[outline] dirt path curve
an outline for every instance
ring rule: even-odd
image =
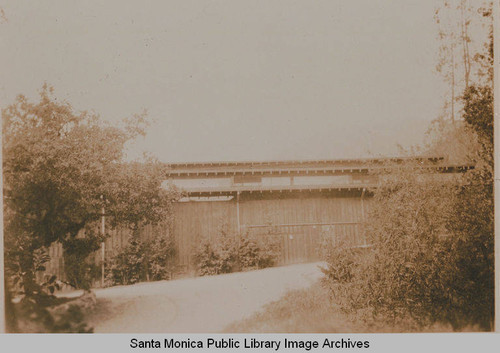
[[[231,322],[242,319],[259,310],[264,304],[280,298],[289,290],[308,287],[322,276],[317,262],[312,264],[303,264],[232,274],[147,283],[94,290],[97,297],[97,307],[89,320],[96,333],[203,333],[221,332]]]

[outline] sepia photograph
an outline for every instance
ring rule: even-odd
[[[495,324],[494,121],[494,3],[487,0],[282,0],[52,1],[0,0],[0,85],[3,228],[2,300],[4,333],[309,334],[495,332]],[[245,348],[308,348],[288,335],[283,341],[245,336]],[[345,337],[340,347],[322,340],[318,348],[368,348],[367,342]],[[162,348],[195,348],[197,340],[171,337]],[[158,348],[134,337],[130,348]],[[226,338],[219,348],[237,348],[232,338]]]

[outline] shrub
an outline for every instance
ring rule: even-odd
[[[374,247],[364,257],[346,252],[342,255],[342,249],[333,249],[325,271],[332,294],[345,310],[366,320],[373,320],[379,317],[403,324],[409,329],[426,326],[436,323],[452,326],[454,330],[475,327],[481,330],[491,330],[493,326],[494,310],[494,267],[493,126],[493,95],[490,75],[484,85],[473,84],[466,89],[462,97],[464,105],[462,116],[468,132],[475,134],[474,143],[467,146],[466,157],[475,164],[475,169],[466,173],[460,180],[437,181],[415,174],[401,173],[376,193],[373,211],[367,222],[367,232]]]
[[[270,232],[262,236],[255,236],[252,241],[258,244],[259,251],[258,254],[258,259],[257,263],[259,268],[264,268],[271,267],[275,266],[278,262],[281,251],[281,234],[274,234]]]
[[[13,304],[13,313],[14,323],[8,327],[8,332],[41,333],[89,333],[93,332],[93,328],[88,326],[84,313],[95,306],[95,294],[88,292],[78,298],[59,298],[52,295],[43,294],[38,296],[38,298],[30,297],[24,297],[20,302]]]
[[[92,332],[85,322],[83,313],[80,307],[67,306],[61,305],[73,299],[55,297],[54,292],[60,289],[62,282],[54,275],[43,273],[46,269],[45,264],[50,259],[46,248],[42,247],[33,252],[33,260],[32,277],[38,280],[30,285],[29,292],[23,281],[28,277],[18,273],[5,272],[10,276],[5,278],[6,310],[6,332],[29,332],[33,333],[44,332],[55,333],[59,332],[76,333]],[[12,299],[13,295],[16,299],[15,303]]]
[[[477,193],[466,175],[462,180],[449,180],[445,183],[431,176],[403,173],[376,192],[372,210],[366,223],[366,232],[372,247],[365,249],[351,249],[344,247],[332,247],[329,251],[325,272],[332,296],[344,311],[366,322],[385,321],[391,326],[396,326],[410,331],[419,330],[435,323],[450,324],[456,330],[476,324],[482,329],[489,329],[492,316],[493,300],[493,248],[492,215],[491,200],[486,193]]]
[[[197,273],[202,276],[209,275],[215,275],[221,273],[221,261],[218,254],[208,240],[204,239],[200,244],[194,256],[194,260],[197,268]]]
[[[228,233],[223,226],[218,236],[214,239],[204,238],[198,247],[195,252],[195,262],[198,274],[202,276],[234,272],[240,270],[246,270],[270,267],[276,264],[279,251],[278,244],[272,236],[259,238],[253,237],[248,234],[244,234],[240,236]]]
[[[151,239],[141,239],[138,234],[131,236],[127,245],[117,254],[111,259],[110,263],[107,267],[107,281],[110,285],[125,284],[133,284],[141,281],[150,280],[160,280],[171,279],[176,269],[176,253],[175,244],[171,236],[156,235]]]
[[[142,279],[145,257],[145,249],[144,245],[140,240],[137,235],[132,235],[127,245],[117,254],[111,259],[109,266],[106,266],[108,272],[107,276],[112,285],[118,285],[133,284],[138,282]]]
[[[237,254],[240,267],[243,269],[259,268],[259,261],[261,257],[261,249],[255,241],[251,240],[247,237],[241,237],[239,245],[237,248]]]
[[[237,265],[238,257],[238,238],[222,230],[220,234],[213,241],[207,237],[203,239],[197,249],[194,256],[198,274],[202,276],[220,274],[233,272]]]
[[[158,280],[164,280],[171,279],[177,270],[177,253],[173,236],[165,236],[157,235],[149,243],[148,249],[150,254],[148,258],[148,271],[150,279],[155,281]]]
[[[95,279],[99,278],[101,274],[99,266],[97,265],[89,258],[91,253],[99,249],[100,239],[91,229],[87,230],[85,238],[72,238],[65,240],[63,253],[64,265],[64,269],[66,277],[66,283],[78,289],[90,290],[91,286]]]

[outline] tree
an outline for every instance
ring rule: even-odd
[[[385,178],[383,186],[376,190],[372,210],[367,220],[366,232],[372,246],[362,254],[351,249],[331,249],[325,271],[333,295],[342,307],[357,318],[373,322],[380,321],[388,322],[397,330],[415,330],[438,323],[450,324],[456,331],[465,327],[491,331],[494,317],[494,267],[493,160],[493,114],[492,69],[493,39],[491,30],[483,53],[473,56],[479,67],[476,81],[466,81],[460,100],[463,107],[458,125],[451,120],[451,132],[444,119],[437,121],[445,126],[437,130],[437,140],[429,151],[446,151],[453,162],[472,163],[475,168],[456,179],[444,179],[443,175],[420,175],[417,167],[414,172],[393,175],[392,180]],[[491,11],[485,10],[481,12],[486,17],[491,16]]]
[[[441,74],[444,80],[450,87],[449,92],[450,98],[444,103],[444,110],[447,111],[446,116],[450,118],[453,126],[461,112],[461,93],[468,89],[471,83],[483,73],[473,67],[480,57],[471,54],[479,49],[474,46],[475,42],[481,43],[483,40],[473,41],[474,37],[479,37],[483,35],[485,30],[490,31],[492,18],[491,13],[491,3],[487,1],[476,2],[472,4],[467,0],[443,0],[435,13],[435,20],[438,27],[438,38],[440,43],[439,58],[436,68],[437,72]],[[484,16],[475,16],[479,12]]]
[[[492,328],[494,315],[494,232],[493,157],[493,34],[490,22],[488,40],[484,43],[483,50],[474,55],[474,61],[478,67],[478,78],[475,82],[466,87],[461,98],[463,105],[463,122],[466,128],[473,132],[477,143],[469,147],[469,154],[468,159],[475,164],[475,169],[466,174],[462,185],[458,188],[453,207],[454,217],[449,221],[448,228],[454,233],[454,241],[449,244],[451,251],[455,256],[447,262],[451,267],[450,271],[456,273],[449,285],[450,294],[456,298],[456,310],[461,316],[479,324],[484,329]],[[491,19],[491,6],[481,10],[482,16]]]
[[[3,127],[3,154],[5,217],[5,245],[7,262],[10,273],[18,273],[26,295],[30,296],[40,291],[34,277],[34,252],[56,241],[62,242],[65,254],[73,257],[74,263],[78,263],[96,248],[96,244],[104,239],[95,229],[104,205],[113,225],[130,226],[136,230],[141,224],[160,221],[170,210],[171,195],[161,187],[162,177],[160,164],[151,159],[141,165],[137,163],[124,163],[123,156],[125,143],[144,133],[146,118],[144,114],[136,115],[125,121],[122,127],[107,126],[98,116],[85,112],[77,113],[67,102],[60,102],[54,97],[52,88],[45,84],[40,93],[40,102],[32,103],[25,96],[19,95],[14,103],[2,111]],[[89,288],[89,284],[84,281],[73,285]]]
[[[455,240],[450,246],[455,256],[452,269],[458,276],[450,284],[450,291],[462,304],[456,310],[485,329],[493,328],[494,312],[494,198],[493,189],[494,185],[493,172],[493,97],[491,83],[483,85],[472,85],[464,92],[464,120],[477,135],[481,147],[474,152],[475,169],[467,174],[463,185],[458,189],[454,207],[455,216],[449,223],[449,228],[455,236]]]

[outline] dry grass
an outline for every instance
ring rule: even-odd
[[[367,323],[360,320],[356,321],[348,317],[337,307],[331,302],[327,289],[319,282],[306,289],[294,290],[289,292],[279,300],[269,303],[259,312],[246,319],[234,323],[225,328],[224,332],[237,333],[364,333],[386,333],[409,332],[452,332],[453,330],[450,325],[435,324],[430,327],[409,330],[409,326],[391,327],[385,322],[373,322]],[[480,330],[476,327],[467,327],[461,332],[476,332]]]
[[[261,312],[257,313],[246,319],[232,324],[225,329],[225,332],[238,333],[335,333],[358,332],[362,331],[347,320],[341,312],[331,304],[327,290],[318,282],[308,289],[294,290],[289,292],[279,300],[267,304]]]

